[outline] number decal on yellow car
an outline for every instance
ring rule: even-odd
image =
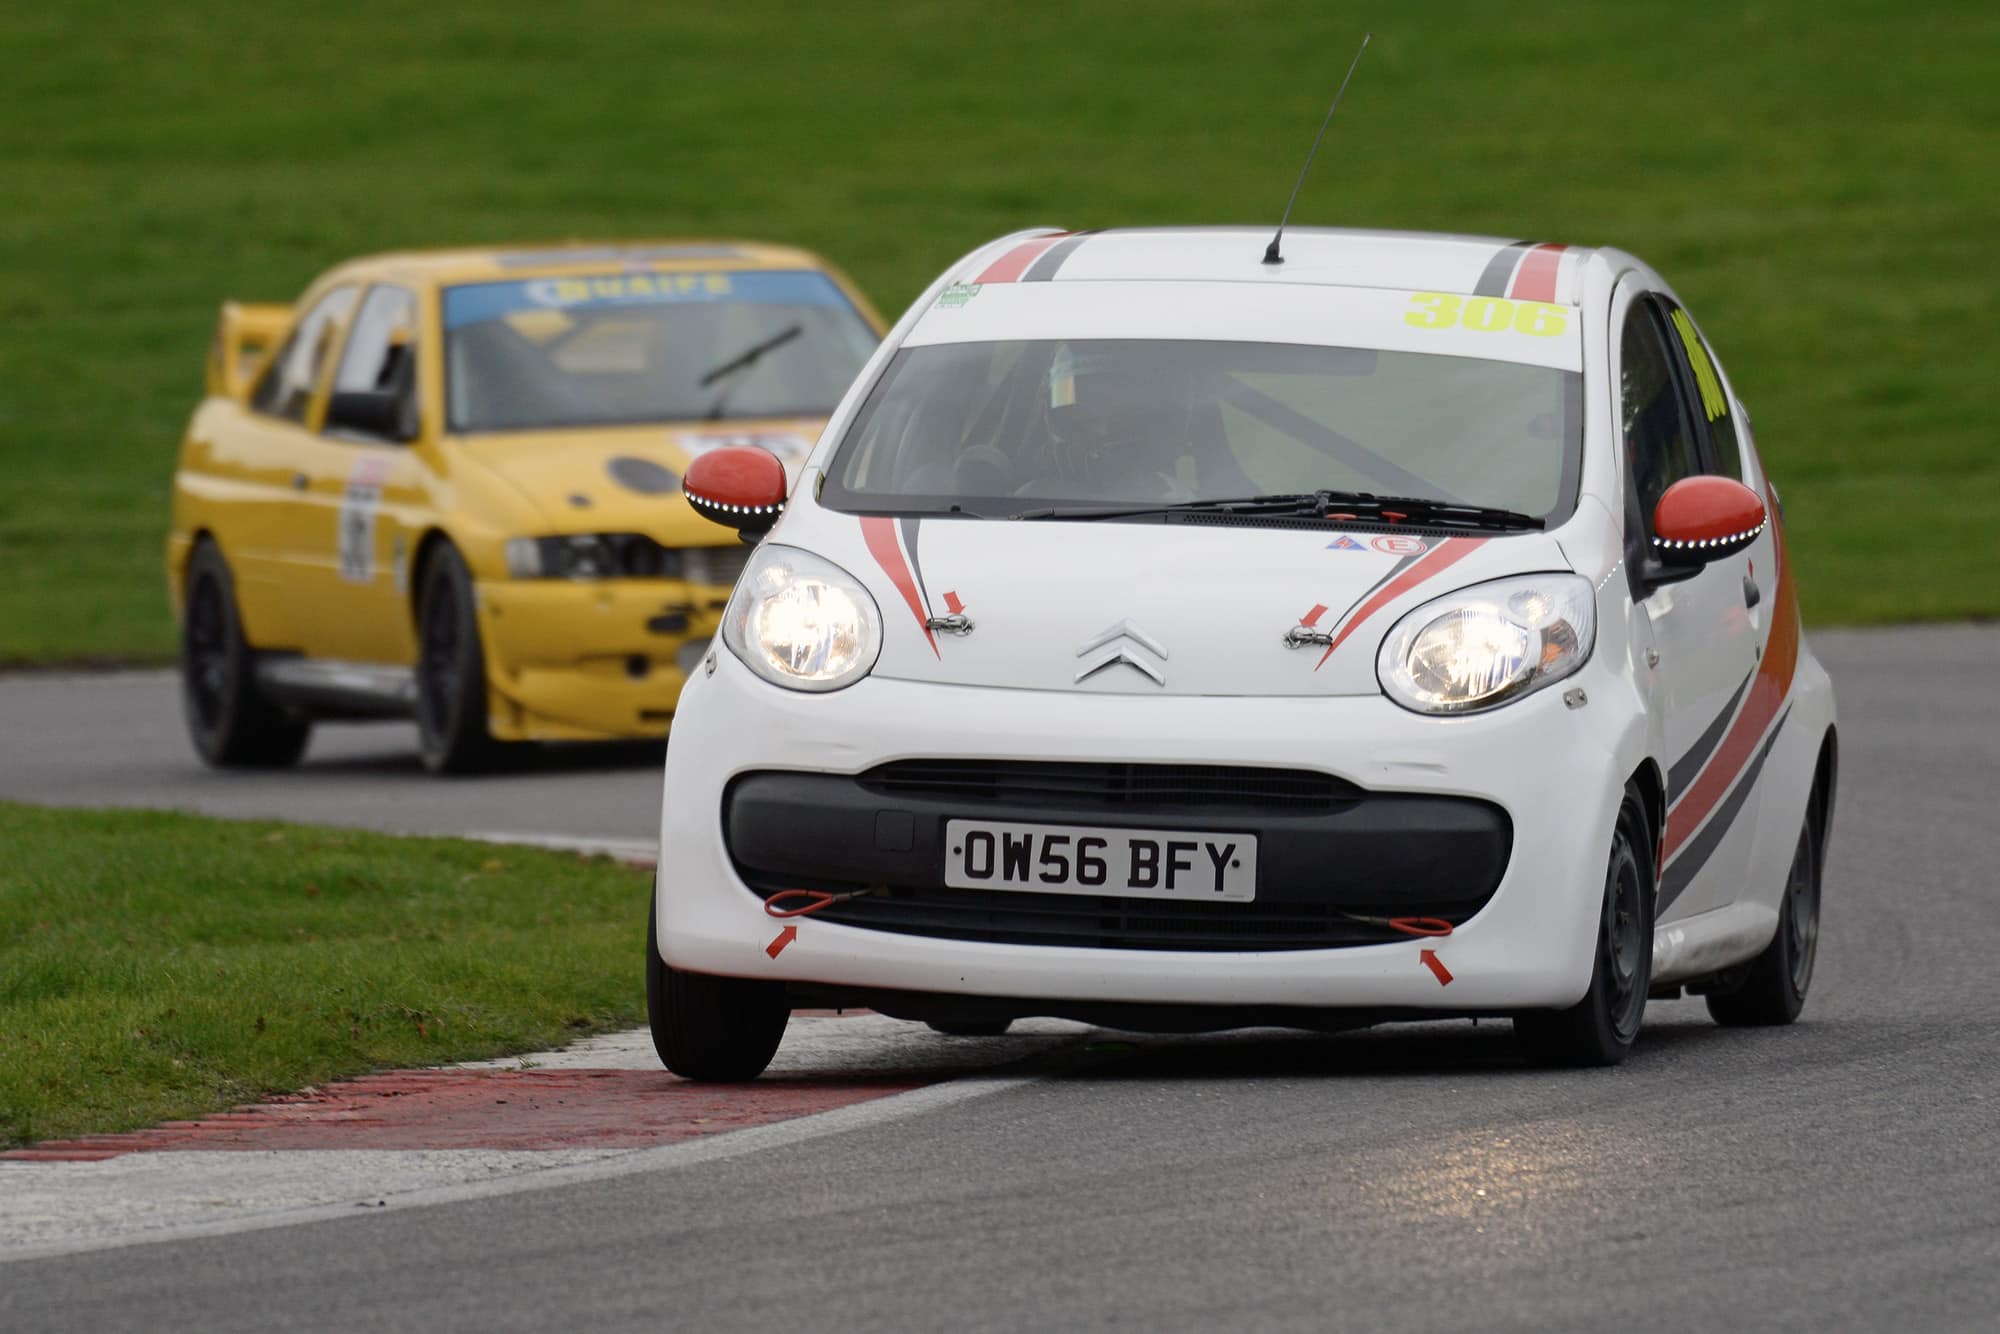
[[[1413,327],[1428,329],[1462,327],[1475,332],[1514,332],[1535,337],[1554,337],[1566,332],[1568,320],[1567,309],[1559,304],[1480,296],[1465,298],[1453,294],[1430,292],[1414,294],[1411,299],[1412,307],[1405,315],[1405,322]]]

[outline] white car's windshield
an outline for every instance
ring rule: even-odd
[[[1336,491],[1422,498],[1452,504],[1502,508],[1555,523],[1573,508],[1581,454],[1581,375],[1545,366],[1436,354],[1292,344],[1183,340],[1102,339],[964,342],[906,348],[897,355],[832,462],[823,502],[839,509],[1005,515],[1045,511],[1052,501],[1094,505],[1168,505],[1250,496]]]
[[[737,271],[704,273],[633,273],[473,284],[447,288],[443,294],[449,426],[457,432],[483,432],[680,420],[827,415],[875,346],[877,337],[834,282],[822,273],[807,271]]]

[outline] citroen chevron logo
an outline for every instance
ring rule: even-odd
[[[1137,671],[1158,686],[1165,687],[1164,673],[1157,664],[1168,660],[1167,650],[1152,638],[1126,620],[1121,620],[1089,640],[1077,650],[1076,657],[1085,661],[1076,674],[1075,681],[1081,683],[1103,671],[1121,663]]]

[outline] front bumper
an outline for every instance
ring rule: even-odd
[[[731,589],[667,579],[624,579],[585,583],[556,580],[491,580],[476,585],[481,633],[487,661],[490,729],[501,740],[595,740],[667,735],[685,680],[698,664],[718,626]]]
[[[1489,714],[1462,718],[1419,718],[1378,697],[1288,698],[1159,697],[994,690],[876,679],[825,696],[788,692],[760,681],[724,649],[715,672],[692,682],[666,764],[658,896],[659,948],[669,964],[692,971],[831,986],[1012,999],[1212,1007],[1290,1007],[1473,1013],[1573,1003],[1588,986],[1607,853],[1624,780],[1616,758],[1635,719],[1604,703],[1570,710],[1552,689]],[[1479,908],[1448,939],[1249,951],[1095,947],[942,938],[805,918],[786,941],[729,851],[723,796],[738,777],[760,771],[856,775],[894,761],[939,756],[1028,761],[1255,765],[1324,771],[1367,791],[1471,799],[1501,808],[1513,832],[1505,873]]]
[[[765,771],[739,775],[723,794],[724,834],[738,877],[763,896],[794,889],[872,892],[831,906],[818,919],[929,937],[1028,944],[1241,952],[1401,940],[1388,919],[1422,916],[1462,924],[1488,902],[1509,860],[1511,830],[1504,812],[1489,802],[1429,794],[1370,793],[1315,771],[1233,766],[1014,763],[964,758],[897,762],[855,776]],[[1251,902],[1126,897],[1068,885],[1061,894],[955,888],[945,884],[949,822],[963,817],[1015,826],[1165,827],[1212,847],[1255,839],[1257,891]]]

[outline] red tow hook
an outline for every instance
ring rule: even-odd
[[[1342,917],[1353,922],[1385,928],[1407,936],[1421,938],[1435,938],[1448,937],[1454,933],[1454,925],[1446,919],[1430,916],[1408,916],[1386,917],[1347,913],[1341,913]]]
[[[773,894],[764,901],[764,910],[768,916],[779,919],[805,917],[830,907],[861,897],[887,892],[875,886],[858,890],[838,893],[803,889],[783,890]],[[797,901],[799,906],[789,907],[781,906],[789,901]]]

